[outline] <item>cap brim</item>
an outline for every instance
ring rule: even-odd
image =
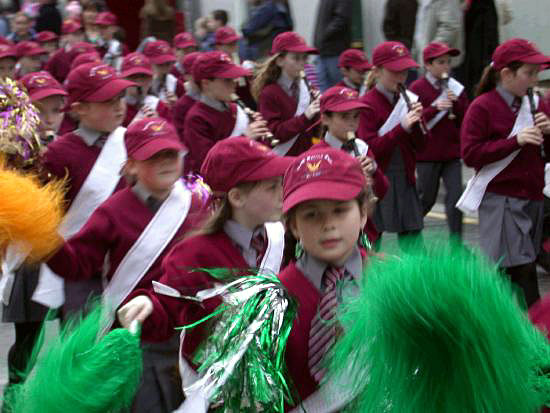
[[[316,181],[299,187],[283,200],[283,213],[287,212],[295,206],[306,201],[324,199],[340,201],[347,201],[354,198],[364,189],[356,184],[352,184],[341,182],[337,182],[329,180],[323,180],[321,181]]]
[[[16,60],[17,60],[17,54],[13,53],[6,53],[4,54],[0,54],[0,59],[8,58],[12,58]]]
[[[453,48],[448,48],[450,49],[443,50],[437,53],[435,53],[425,58],[424,59],[425,62],[429,60],[435,59],[437,58],[448,54],[452,57],[456,57],[462,53],[457,49]]]
[[[255,170],[248,176],[243,180],[246,182],[252,181],[256,181],[278,177],[283,176],[286,170],[291,164],[294,161],[295,157],[279,156],[275,156],[267,161]]]
[[[189,42],[185,42],[187,43],[177,43],[173,46],[179,49],[185,49],[191,47],[197,47],[199,46],[195,43]]]
[[[138,148],[137,150],[133,152],[128,154],[129,157],[136,160],[141,161],[147,160],[159,152],[165,150],[169,150],[184,151],[187,149],[176,139],[179,139],[176,137],[170,139],[165,138],[152,140]]]
[[[318,49],[307,46],[303,45],[305,46],[296,46],[287,48],[286,51],[290,52],[299,53],[318,54],[320,54],[319,53]]]
[[[120,77],[127,78],[125,77],[131,76],[137,74],[141,74],[151,76],[153,76],[153,71],[145,68],[134,67],[120,73]]]
[[[357,109],[362,109],[367,108],[367,105],[361,102],[356,100],[357,101],[341,102],[332,106],[328,106],[324,108],[323,108],[322,112],[327,112],[325,111],[334,112],[342,112]]]
[[[221,73],[217,74],[213,77],[220,78],[224,78],[229,79],[234,78],[238,78],[246,76],[251,76],[252,72],[239,66],[235,65],[233,67],[229,68]]]
[[[50,96],[58,95],[63,96],[67,96],[68,94],[65,90],[53,88],[46,88],[37,91],[34,93],[30,94],[31,101],[34,101],[43,99]]]
[[[525,63],[545,65],[550,64],[550,57],[542,54],[535,54],[521,59],[521,62]]]
[[[382,68],[383,67],[391,71],[397,72],[405,70],[419,67],[419,64],[415,61],[409,57],[404,57],[406,58],[403,58],[386,63],[382,64]]]
[[[230,44],[236,42],[242,38],[239,36],[231,36],[233,37],[224,38],[223,41],[219,41],[217,44],[225,45]]]
[[[114,79],[104,85],[92,94],[83,99],[84,101],[89,102],[104,102],[110,100],[118,95],[123,91],[129,87],[133,86],[137,86],[137,84],[133,82],[123,79]]]
[[[162,64],[176,61],[176,59],[175,55],[161,55],[163,56],[159,56],[152,58],[150,58],[151,63],[156,64]]]
[[[46,50],[42,49],[38,49],[31,51],[26,54],[25,56],[34,56],[38,55],[47,54],[48,52]]]

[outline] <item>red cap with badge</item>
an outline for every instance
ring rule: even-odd
[[[372,65],[371,65],[362,50],[354,49],[348,49],[340,54],[338,63],[338,67],[351,68],[361,71],[364,71],[372,69]]]
[[[58,40],[58,36],[56,33],[49,31],[42,31],[38,33],[37,33],[34,39],[36,42],[41,43],[45,43],[54,41]]]
[[[78,20],[68,19],[63,22],[62,27],[62,34],[67,35],[65,34],[70,34],[74,33],[83,29],[81,24]]]
[[[156,117],[144,118],[131,123],[125,133],[124,140],[128,157],[135,160],[142,161],[149,159],[159,152],[164,150],[187,151],[181,142],[175,129],[171,123],[162,118]]]
[[[283,184],[283,213],[286,213],[295,206],[306,201],[324,199],[340,201],[347,201],[356,198],[366,186],[366,179],[358,159],[353,157],[342,150],[331,148],[308,151],[296,158],[285,172]]]
[[[216,45],[223,45],[230,44],[236,42],[241,38],[232,27],[225,26],[217,29],[214,36]]]
[[[518,38],[514,38],[507,41],[498,46],[493,53],[492,58],[492,66],[494,70],[499,71],[514,61],[530,64],[545,65],[550,64],[550,57],[543,54],[539,51],[533,43],[527,40]]]
[[[197,47],[197,44],[194,38],[191,33],[185,32],[181,32],[174,37],[173,42],[173,46],[176,48],[180,49],[184,49],[190,47]]]
[[[119,23],[118,22],[116,15],[110,12],[101,12],[97,14],[97,16],[95,22],[96,25],[105,26],[115,26]]]
[[[432,42],[425,47],[423,51],[423,60],[425,63],[431,60],[447,54],[453,57],[460,55],[460,51],[458,49],[449,47],[447,44],[440,42]]]
[[[240,183],[259,181],[281,176],[294,158],[279,156],[268,147],[258,142],[245,137],[231,137],[217,142],[208,152],[200,171],[206,182],[214,192],[225,193]]]
[[[176,58],[170,46],[167,41],[161,40],[156,41],[152,41],[147,43],[144,49],[143,54],[148,57],[152,64],[162,64],[176,61]]]
[[[238,65],[234,64],[229,56],[225,52],[219,51],[209,51],[200,54],[192,66],[192,74],[196,83],[199,84],[201,80],[206,79],[220,78],[233,79],[251,75],[250,71]]]
[[[409,51],[402,43],[393,41],[388,41],[380,44],[374,49],[372,58],[374,66],[386,68],[391,71],[397,72],[418,67],[420,66],[412,59]]]
[[[40,71],[38,72],[30,73],[22,77],[20,81],[27,90],[32,102],[54,95],[66,96],[67,92],[63,88],[59,82],[47,71]]]
[[[143,74],[148,76],[152,76],[153,74],[150,60],[144,55],[138,52],[134,52],[129,54],[124,57],[120,70],[121,72],[120,76],[124,78],[137,74]]]
[[[23,41],[16,44],[15,48],[18,58],[29,56],[34,56],[38,55],[47,54],[48,52],[44,49],[37,43],[32,41]]]
[[[368,106],[359,99],[358,92],[350,88],[339,86],[335,86],[325,91],[321,96],[320,101],[320,109],[321,113],[328,112],[342,112],[357,109],[362,109]]]
[[[67,80],[67,90],[69,94],[69,99],[68,106],[76,102],[103,102],[111,100],[117,96],[130,86],[137,86],[134,82],[128,81],[119,77],[111,66],[101,63],[88,63],[78,67],[69,73]]]
[[[292,31],[289,31],[278,34],[274,39],[272,43],[272,47],[271,52],[272,55],[283,52],[307,53],[310,54],[319,54],[319,51],[315,48],[308,46],[303,37]]]

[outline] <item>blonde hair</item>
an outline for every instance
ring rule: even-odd
[[[146,0],[145,4],[140,11],[140,17],[144,18],[148,16],[151,16],[160,20],[168,20],[173,18],[175,12],[173,7],[168,4],[166,0]]]
[[[379,68],[375,66],[369,71],[369,72],[365,81],[365,85],[367,90],[369,90],[373,88],[376,84],[378,77]]]
[[[278,53],[270,57],[265,61],[259,65],[251,87],[251,91],[252,95],[257,102],[263,88],[267,85],[273,83],[278,79],[281,74],[281,69],[276,62],[279,57],[284,57],[285,52],[281,52],[283,53]]]

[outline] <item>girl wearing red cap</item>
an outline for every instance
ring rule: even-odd
[[[338,66],[340,69],[342,76],[342,80],[335,85],[336,86],[348,87],[357,91],[362,96],[366,91],[365,82],[368,72],[372,69],[372,65],[371,65],[362,50],[355,49],[347,49],[339,55]]]
[[[258,108],[263,117],[267,122],[269,128],[280,142],[273,150],[282,155],[299,155],[311,147],[313,137],[310,129],[318,122],[319,108],[319,97],[314,98],[314,93],[308,89],[307,83],[300,77],[309,55],[319,53],[316,49],[308,46],[302,37],[293,32],[285,32],[276,36],[272,45],[271,56],[259,69],[252,87],[252,94],[258,102]]]
[[[375,212],[374,221],[379,231],[397,232],[400,247],[406,249],[410,242],[418,242],[420,233],[423,227],[423,217],[422,210],[415,186],[415,175],[416,151],[424,145],[425,139],[419,126],[422,113],[422,105],[417,101],[418,97],[410,92],[406,92],[412,108],[410,108],[398,88],[403,85],[410,69],[418,66],[404,45],[398,42],[384,42],[376,47],[373,52],[373,69],[369,74],[369,86],[375,85],[360,99],[368,106],[361,112],[358,134],[371,148],[381,169],[388,178],[390,183],[389,191],[379,203]]]
[[[541,66],[550,63],[550,57],[542,55],[531,42],[521,39],[512,39],[498,46],[492,57],[492,63],[485,70],[477,91],[478,96],[471,104],[466,114],[461,131],[461,153],[465,164],[476,169],[476,175],[469,181],[466,189],[457,205],[462,211],[470,213],[479,211],[480,248],[504,270],[514,284],[522,289],[527,306],[532,305],[539,297],[535,260],[540,248],[543,212],[544,163],[550,151],[550,110],[543,101],[534,95],[531,102],[527,95],[529,88],[535,87]]]
[[[462,235],[462,212],[454,207],[462,192],[462,172],[460,156],[460,128],[468,103],[467,93],[463,85],[449,75],[451,68],[451,60],[460,54],[458,49],[451,48],[444,43],[434,42],[427,45],[423,52],[423,58],[426,71],[425,75],[411,84],[410,90],[419,96],[420,101],[424,107],[423,114],[427,127],[431,131],[428,139],[423,149],[417,151],[417,172],[418,182],[417,186],[424,216],[430,211],[435,203],[439,189],[440,179],[444,182],[446,191],[445,200],[445,208],[449,230],[452,236],[460,239]]]
[[[250,272],[250,268],[259,268],[277,274],[280,268],[284,243],[284,228],[280,221],[282,202],[282,176],[291,159],[278,156],[263,145],[244,137],[236,137],[218,142],[209,152],[200,172],[214,192],[214,212],[197,233],[179,243],[164,260],[161,285],[155,285],[155,291],[144,289],[135,292],[127,303],[118,311],[118,318],[123,325],[128,325],[135,319],[142,321],[142,337],[146,340],[162,340],[173,335],[175,327],[192,323],[212,313],[222,301],[218,296],[200,303],[196,300],[175,299],[173,295],[195,296],[202,291],[216,287],[222,281],[211,276],[200,268],[233,268],[236,274]],[[199,325],[182,336],[180,371],[184,388],[198,379],[192,360],[198,346],[210,332],[205,325]]]
[[[376,163],[373,152],[363,140],[354,138],[358,128],[360,111],[367,106],[359,100],[358,92],[347,87],[335,86],[324,92],[320,99],[321,121],[326,130],[321,142],[313,146],[312,150],[331,147],[342,150],[359,159],[368,182],[377,198],[382,199],[388,190],[389,182]],[[379,234],[372,220],[368,220],[365,231],[371,243],[375,242],[378,238]]]
[[[68,280],[87,280],[101,277],[106,282],[101,297],[107,308],[113,309],[110,322],[114,321],[114,311],[133,291],[150,287],[152,281],[160,278],[162,260],[174,245],[189,231],[194,228],[202,216],[202,202],[197,194],[188,189],[180,180],[185,149],[180,142],[174,127],[163,118],[145,118],[131,124],[124,136],[124,145],[128,155],[124,170],[126,176],[133,185],[122,190],[111,196],[94,211],[80,231],[66,241],[58,251],[48,260],[47,265],[58,274]],[[144,377],[135,399],[132,412],[172,412],[182,401],[181,388],[173,376],[173,368],[177,361],[177,339],[161,343],[144,345]]]
[[[292,411],[337,411],[344,408],[348,400],[345,394],[345,387],[322,382],[325,374],[324,357],[329,352],[339,333],[337,325],[331,323],[344,291],[350,292],[357,288],[356,280],[361,276],[366,252],[358,246],[360,235],[367,221],[367,212],[372,201],[367,194],[367,182],[359,160],[338,149],[324,147],[309,151],[296,158],[286,172],[283,185],[283,208],[287,230],[285,250],[285,260],[292,260],[279,275],[281,281],[298,302],[298,313],[289,337],[286,352],[287,368],[300,396],[301,405]]]

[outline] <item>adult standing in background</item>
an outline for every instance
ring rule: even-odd
[[[103,12],[107,10],[106,4],[104,0],[81,0],[82,12],[82,25],[84,30],[86,41],[95,44],[99,42],[100,36],[99,30],[96,24],[96,18],[98,13]]]
[[[382,27],[385,38],[389,41],[397,41],[402,43],[410,50],[412,49],[418,3],[417,0],[388,0],[386,3]]]
[[[33,40],[36,33],[33,27],[34,22],[32,18],[25,13],[21,11],[16,13],[12,19],[12,32],[7,37],[7,39],[14,43],[19,43],[17,42],[24,41]]]
[[[320,54],[317,59],[317,71],[318,79],[321,91],[326,90],[342,80],[342,76],[338,67],[338,60],[340,53],[349,48],[351,43],[352,0],[322,0],[319,4],[318,12],[315,27],[314,44],[315,48],[319,50]]]
[[[168,4],[166,0],[146,0],[145,4],[140,12],[141,26],[141,39],[148,37],[154,37],[158,40],[163,40],[171,43],[173,38],[175,35],[176,25],[174,8]]]
[[[36,32],[49,31],[61,36],[62,17],[57,5],[57,0],[40,0],[40,6],[38,15],[36,19],[34,28]]]

